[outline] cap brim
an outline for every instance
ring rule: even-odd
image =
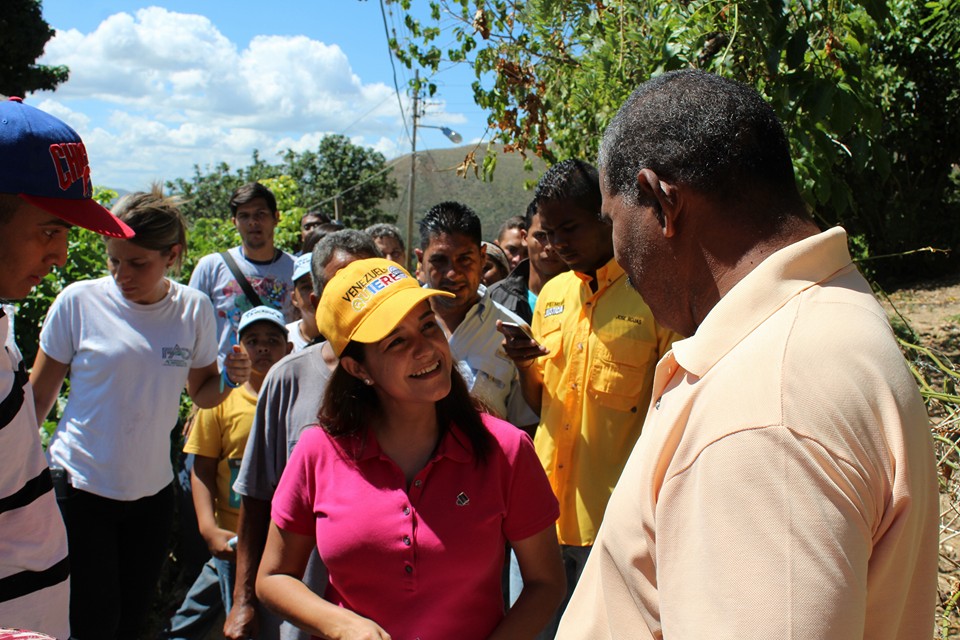
[[[74,199],[43,197],[24,194],[18,194],[20,198],[70,223],[93,231],[99,234],[116,238],[127,239],[134,237],[135,233],[130,227],[120,220],[105,208],[92,199]]]
[[[433,296],[456,297],[451,293],[434,289],[411,287],[396,292],[383,302],[358,325],[348,340],[364,343],[373,343],[381,340],[391,333],[413,308],[423,301]]]

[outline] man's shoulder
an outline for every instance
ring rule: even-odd
[[[198,260],[196,269],[202,266],[209,268],[212,266],[224,264],[222,254],[222,252],[213,252],[203,256]],[[239,247],[232,247],[226,250],[236,259],[240,256]]]
[[[209,277],[216,273],[216,271],[222,268],[227,268],[220,253],[218,252],[204,255],[198,261],[191,275],[190,282],[191,286],[194,285],[198,276]],[[228,251],[233,251],[233,248]]]
[[[556,298],[561,298],[568,295],[570,288],[578,289],[582,281],[579,278],[572,270],[560,273],[544,283],[537,298],[551,299]]]
[[[510,298],[525,295],[527,288],[527,277],[516,269],[512,273],[502,280],[492,285],[488,288],[488,292],[494,300],[501,302]]]
[[[311,345],[299,351],[291,353],[284,357],[273,365],[265,378],[264,385],[269,386],[285,385],[291,382],[300,382],[306,376],[328,379],[331,374],[323,359],[322,343]]]
[[[488,287],[487,292],[490,298],[498,302],[502,302],[510,298],[513,294],[512,288],[507,287],[506,280],[502,280]]]

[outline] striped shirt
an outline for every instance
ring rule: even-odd
[[[0,626],[28,629],[61,638],[68,638],[69,576],[66,531],[57,505],[50,475],[40,442],[32,392],[19,350],[13,338],[12,319],[9,309],[0,308],[0,406],[0,509]]]

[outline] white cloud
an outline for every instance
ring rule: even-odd
[[[142,189],[152,180],[191,176],[194,164],[204,167],[224,161],[236,168],[248,164],[255,147],[268,162],[288,147],[299,151],[314,148],[325,133],[345,131],[360,144],[369,144],[389,156],[395,155],[402,125],[393,88],[379,82],[365,83],[353,71],[345,53],[335,44],[327,44],[302,36],[257,36],[243,49],[224,36],[208,18],[151,7],[133,13],[117,13],[104,20],[94,31],[84,34],[74,29],[59,31],[47,46],[41,63],[68,65],[71,79],[52,94],[40,93],[43,108],[56,114],[80,131],[89,150],[95,183],[130,189]]]
[[[372,145],[374,150],[379,152],[389,159],[391,159],[410,152],[409,147],[402,146],[396,138],[390,138],[382,137]]]
[[[35,106],[40,109],[49,113],[66,122],[76,129],[81,130],[89,127],[90,121],[89,117],[83,114],[73,110],[55,100],[47,99]]]

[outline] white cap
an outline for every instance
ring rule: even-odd
[[[297,257],[295,261],[292,280],[294,283],[305,275],[311,274],[311,267],[312,253],[309,252]]]
[[[287,331],[284,315],[281,312],[271,307],[261,305],[247,311],[242,314],[238,327],[238,336],[248,326],[254,323],[262,321],[272,322],[281,328],[286,335]]]

